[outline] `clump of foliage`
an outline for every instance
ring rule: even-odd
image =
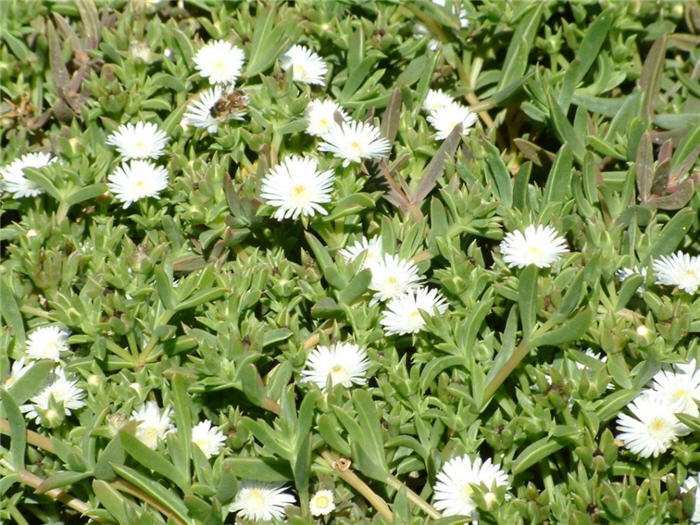
[[[1,167],[29,152],[49,152],[59,161],[23,173],[42,193],[18,199],[5,190],[0,207],[0,311],[0,521],[27,523],[198,523],[249,522],[230,508],[248,479],[284,486],[295,502],[284,510],[289,523],[464,523],[466,517],[444,516],[433,507],[436,478],[448,460],[465,455],[493,460],[508,477],[508,486],[472,485],[469,494],[482,523],[688,523],[697,508],[695,491],[683,483],[700,471],[700,418],[688,412],[677,416],[684,429],[662,453],[644,458],[624,445],[617,419],[662,370],[699,361],[700,303],[698,291],[656,283],[657,263],[678,250],[691,257],[700,253],[698,156],[700,149],[700,7],[697,2],[527,1],[366,2],[300,0],[293,2],[6,0],[0,3]],[[443,313],[423,311],[424,330],[400,335],[385,332],[381,321],[387,305],[373,299],[371,267],[338,253],[361,237],[380,237],[382,250],[413,262],[425,285],[440,292],[448,306]],[[169,136],[160,164],[169,172],[168,188],[125,208],[107,188],[108,178],[122,161],[106,140],[120,123],[154,122]],[[193,66],[198,49],[212,40],[225,40],[243,49],[246,60],[236,87],[245,92],[246,116],[211,131],[181,125],[189,104],[209,85]],[[260,190],[268,170],[292,155],[313,154],[336,178],[326,212],[279,221]],[[320,140],[306,134],[305,109],[311,100],[332,98],[355,120],[375,124],[392,146],[387,158],[347,165],[315,149]],[[550,268],[508,266],[502,254],[504,236],[532,224],[549,225],[564,238],[568,251]],[[366,384],[318,384],[303,379],[310,351],[350,341],[367,352]],[[438,141],[422,106],[430,89],[441,89],[480,116],[473,130],[458,129]],[[324,85],[298,83],[280,59],[294,43],[314,49],[328,65]],[[70,411],[55,398],[31,417],[28,408],[60,367],[83,393],[82,405]],[[150,448],[131,415],[152,402],[171,419],[172,429]],[[56,359],[28,359],[32,333],[52,325],[69,335]],[[224,446],[209,458],[193,441],[192,428],[206,418],[224,434]],[[336,509],[321,518],[311,515],[309,500],[320,489],[332,490]],[[20,377],[12,370],[24,358],[28,367]]]

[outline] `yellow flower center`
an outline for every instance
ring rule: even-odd
[[[145,429],[143,433],[144,440],[146,443],[150,443],[154,444],[157,443],[158,437],[158,430],[155,428],[151,427],[146,429]]]
[[[659,417],[657,417],[651,420],[650,426],[652,430],[657,432],[662,430],[664,427],[664,421]]]
[[[326,508],[329,504],[330,502],[329,498],[323,495],[321,495],[316,498],[315,502],[316,506],[322,509],[322,508]]]
[[[350,145],[353,150],[358,151],[360,150],[360,145],[358,142],[354,141],[353,143],[352,141]]]
[[[331,372],[337,373],[341,371],[342,369],[342,367],[341,366],[336,364],[336,365],[333,366],[331,370],[333,371]]]
[[[686,276],[691,278],[695,276],[695,273],[693,269],[687,269],[685,273]]]
[[[386,287],[394,290],[396,289],[398,285],[398,281],[396,277],[392,276],[389,276],[385,281],[385,285]]]
[[[253,489],[252,491],[251,489],[249,496],[253,503],[258,503],[258,504],[263,502],[263,495],[261,491],[257,489]]]
[[[676,389],[675,389],[672,395],[673,398],[677,400],[684,399],[688,399],[691,397],[690,393],[686,388],[680,387]]]
[[[301,76],[306,75],[306,69],[300,64],[295,64],[294,66],[294,70],[297,75]]]
[[[220,60],[218,60],[214,62],[213,67],[215,70],[220,71],[223,69],[224,65],[224,63]]]
[[[145,184],[143,180],[137,180],[135,183],[135,187],[140,190],[144,188],[145,186]]]
[[[307,205],[310,200],[311,195],[309,191],[305,185],[299,185],[292,187],[292,199],[294,203],[298,206],[303,206]]]
[[[470,484],[466,484],[462,489],[462,496],[465,500],[470,501],[471,501],[471,495],[472,495],[474,491]]]
[[[329,124],[328,120],[324,118],[321,118],[319,121],[319,123],[320,125],[325,127],[326,126]]]

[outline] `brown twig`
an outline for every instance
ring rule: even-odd
[[[26,430],[26,437],[27,443],[47,451],[55,455],[54,447],[49,439],[31,430]],[[10,425],[8,421],[3,418],[0,422],[0,433],[7,435],[11,435]]]

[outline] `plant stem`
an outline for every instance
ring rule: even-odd
[[[385,500],[377,494],[361,479],[349,468],[340,468],[339,461],[341,458],[326,450],[321,453],[322,457],[326,460],[330,467],[347,483],[352,487],[370,503],[384,519],[391,523],[393,522],[393,515]]]
[[[393,475],[389,475],[388,480],[388,484],[398,491],[402,488],[405,489],[408,499],[423,510],[433,519],[440,519],[442,516],[433,506],[428,503],[416,493],[409,488],[397,478]]]
[[[31,430],[26,430],[26,437],[27,443],[47,451],[55,455],[54,447],[49,439]],[[2,419],[0,422],[0,433],[7,435],[11,435],[9,420]]]
[[[525,340],[518,345],[513,354],[498,372],[485,389],[482,407],[486,405],[495,392],[512,372],[520,363],[529,352],[531,350],[531,346],[529,342]]]

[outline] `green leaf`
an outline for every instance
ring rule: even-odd
[[[338,293],[338,299],[341,304],[349,306],[366,291],[371,280],[371,271],[368,269],[364,269],[353,277],[346,287]]]
[[[512,37],[506,55],[496,91],[500,91],[523,76],[529,63],[528,58],[531,48],[538,31],[541,17],[545,5],[539,2],[534,8],[523,17]]]
[[[642,136],[639,142],[637,150],[637,159],[635,164],[636,178],[639,194],[642,202],[646,202],[651,192],[653,177],[653,155],[651,137],[647,130]]]
[[[619,390],[599,401],[595,405],[595,412],[602,423],[614,417],[619,414],[620,410],[636,397],[640,393],[636,390]]]
[[[462,129],[460,124],[455,127],[445,140],[424,170],[411,198],[411,204],[419,206],[432,190],[443,173],[446,159],[453,157],[461,140]]]
[[[92,483],[92,488],[98,500],[120,524],[125,524],[129,522],[124,519],[126,513],[126,507],[127,503],[123,496],[109,484],[101,480],[94,480]]]
[[[351,455],[351,450],[349,444],[341,436],[338,430],[338,425],[334,418],[326,414],[324,414],[319,417],[317,430],[323,439],[332,449],[346,457]]]
[[[103,184],[93,184],[83,187],[72,193],[65,199],[65,202],[69,207],[84,201],[92,199],[101,195],[107,191],[107,187]]]
[[[674,413],[675,417],[682,423],[689,427],[692,431],[696,433],[700,433],[700,418],[692,416],[687,414],[681,413]]]
[[[382,437],[383,433],[379,421],[379,415],[377,411],[375,403],[367,390],[359,389],[353,393],[353,400],[357,414],[357,419],[359,423],[360,427],[363,431],[364,443],[363,451],[367,453],[371,460],[386,473],[389,473],[384,454],[384,446]]]
[[[264,402],[266,394],[264,386],[262,381],[254,364],[248,363],[239,369],[238,373],[242,386],[242,392],[248,400],[257,406],[262,406]]]
[[[545,437],[531,444],[522,451],[513,462],[512,473],[516,475],[526,470],[531,466],[543,460],[552,454],[564,447],[564,444],[550,437]]]
[[[606,368],[616,383],[626,389],[630,389],[634,386],[630,377],[630,373],[622,354],[618,353],[608,354],[608,359],[606,363]]]
[[[63,487],[76,483],[93,475],[92,472],[59,471],[44,480],[36,489],[36,493],[44,493],[52,489]]]
[[[184,479],[190,479],[191,428],[192,429],[191,399],[188,394],[186,377],[180,373],[175,373],[172,379],[171,385],[172,389],[171,393],[175,409],[175,418],[177,431],[182,448],[179,456],[174,458],[174,462],[178,466],[178,470],[182,472]]]
[[[283,461],[271,458],[249,457],[231,457],[226,462],[231,465],[231,470],[241,479],[253,479],[272,482],[288,481],[294,478],[287,461]]]
[[[287,45],[296,31],[290,23],[280,27],[278,21],[279,10],[271,7],[265,10],[261,9],[257,14],[257,21],[253,33],[252,41],[247,56],[246,75],[251,77],[264,71],[273,64],[277,57]]]
[[[518,304],[521,321],[523,337],[527,339],[532,332],[536,321],[537,305],[537,288],[538,268],[534,265],[528,265],[521,273],[519,278],[518,297]]]
[[[25,332],[23,319],[17,302],[11,288],[8,283],[9,276],[5,275],[0,280],[0,312],[6,323],[6,331],[10,326],[16,338],[16,344],[21,347],[25,342]]]
[[[496,198],[506,207],[511,207],[513,200],[513,189],[510,175],[503,161],[497,148],[487,141],[482,142],[486,153],[487,173]]]
[[[162,476],[176,484],[181,490],[185,491],[189,484],[189,477],[185,478],[184,473],[178,471],[172,463],[165,459],[163,455],[149,448],[133,435],[127,432],[121,431],[119,434],[120,440],[125,451],[138,462],[144,466],[156,472]]]
[[[154,273],[156,281],[156,289],[159,297],[163,305],[166,309],[173,310],[177,307],[178,303],[177,297],[175,295],[172,285],[172,281],[161,266],[155,268]]]
[[[22,404],[37,392],[38,392],[53,369],[55,365],[54,361],[44,360],[34,362],[30,369],[17,380],[8,390],[18,405]]]
[[[592,321],[593,314],[588,307],[574,317],[563,324],[558,328],[547,332],[542,335],[535,337],[532,341],[532,346],[558,345],[575,341],[585,334]]]
[[[421,372],[420,383],[421,392],[426,392],[434,380],[440,373],[447,369],[452,369],[459,366],[464,366],[464,357],[460,356],[443,356],[437,358],[431,359],[425,366]]]
[[[10,456],[13,468],[17,471],[24,470],[24,458],[26,446],[26,427],[24,418],[15,400],[6,390],[0,388],[0,397],[10,428]]]
[[[640,286],[644,283],[644,277],[641,275],[632,275],[625,279],[618,294],[615,310],[618,311],[624,308]]]
[[[573,281],[568,285],[564,296],[557,312],[568,317],[578,305],[581,299],[584,283],[586,276],[586,269],[584,268],[578,272]]]
[[[26,178],[35,183],[44,191],[59,202],[64,201],[61,193],[54,184],[48,177],[42,169],[36,168],[26,167],[23,171]]]
[[[582,163],[585,153],[585,148],[584,137],[578,135],[564,113],[556,99],[550,94],[547,95],[550,109],[550,115],[555,131],[561,140],[568,143],[576,159]]]
[[[308,505],[309,489],[309,483],[311,467],[311,435],[309,432],[302,440],[293,464],[294,478],[295,485],[300,498],[303,509]]]
[[[648,255],[642,262],[644,266],[648,263],[648,257],[657,257],[661,255],[667,255],[674,251],[688,232],[696,217],[696,213],[689,209],[684,209],[675,214],[673,218],[666,224],[659,234],[657,239],[652,246]]]
[[[230,288],[222,287],[218,287],[203,291],[175,305],[174,310],[179,312],[180,311],[191,309],[203,304],[211,302],[221,297],[226,293],[231,291]]]
[[[532,162],[528,161],[521,165],[515,178],[513,190],[513,206],[520,210],[524,210],[527,208],[528,200],[528,195],[529,181],[532,169]]]
[[[654,113],[654,107],[661,88],[661,84],[663,77],[665,55],[666,53],[667,37],[664,35],[655,40],[644,62],[639,82],[641,90],[644,94],[644,101],[642,109],[642,116],[646,119],[650,119]]]
[[[573,169],[573,157],[571,149],[566,143],[560,149],[549,173],[543,193],[543,197],[544,203],[559,202],[564,201],[571,193],[571,184]]]

